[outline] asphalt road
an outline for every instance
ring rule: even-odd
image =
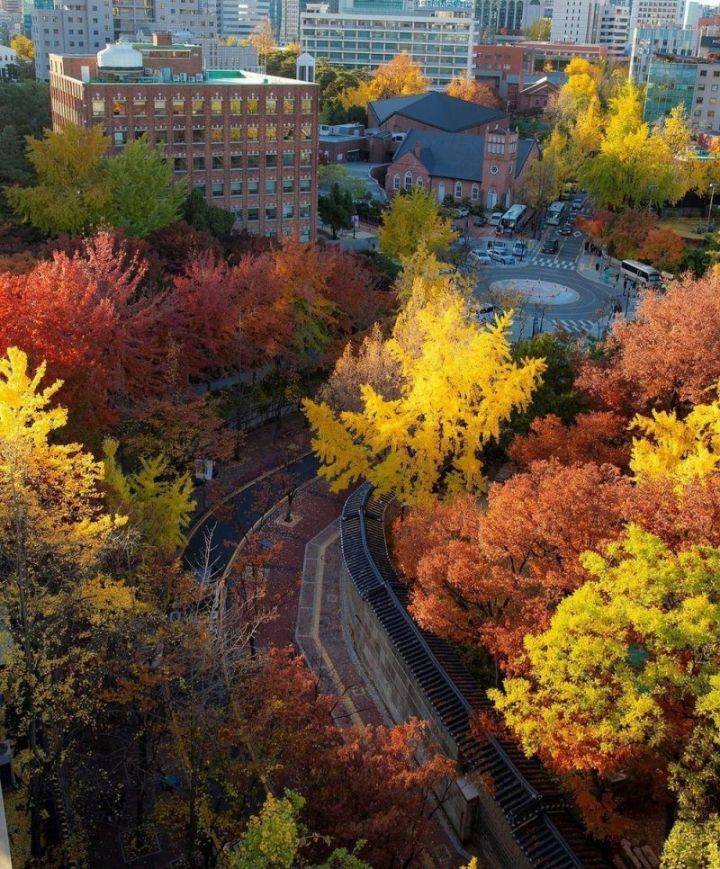
[[[201,571],[204,567],[207,539],[211,541],[210,561],[213,574],[220,575],[225,568],[235,548],[243,536],[262,515],[262,510],[258,504],[260,494],[272,489],[273,474],[257,483],[252,483],[214,514],[210,515],[197,529],[188,542],[184,556],[186,564],[192,570]],[[317,476],[318,462],[314,455],[308,455],[290,463],[283,472],[291,475],[295,478],[298,485]],[[274,494],[274,500],[279,500],[285,493],[278,489]]]

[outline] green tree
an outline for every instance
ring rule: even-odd
[[[703,822],[676,821],[664,845],[661,862],[661,869],[720,869],[720,817],[715,816]]]
[[[368,189],[365,183],[360,179],[353,176],[343,164],[335,163],[324,165],[318,166],[318,181],[321,186],[325,187],[329,187],[336,182],[344,191],[348,191],[354,201],[362,199],[368,196]]]
[[[27,157],[27,149],[26,136],[39,136],[51,123],[49,87],[46,82],[36,81],[28,81],[14,82],[0,81],[0,117],[2,121],[0,128],[0,184],[11,183],[27,183],[34,179],[34,169]]]
[[[352,225],[352,216],[354,212],[353,199],[350,191],[341,187],[336,181],[331,187],[328,195],[319,197],[318,204],[318,213],[322,221],[331,227],[333,239],[337,238],[337,229],[349,229]]]
[[[110,143],[97,126],[87,129],[70,125],[61,132],[50,132],[42,139],[28,138],[28,156],[37,179],[36,186],[24,188],[6,188],[7,199],[20,217],[47,234],[64,232],[76,234],[90,230],[102,223],[110,202],[111,192],[105,168],[105,156]]]
[[[184,203],[183,216],[186,221],[197,230],[208,232],[218,238],[226,238],[231,232],[235,223],[235,218],[233,214],[225,209],[208,203],[202,191],[194,187],[190,192]]]
[[[386,255],[396,259],[413,256],[420,247],[425,246],[431,253],[439,253],[447,249],[457,236],[450,221],[441,216],[438,203],[431,193],[415,186],[410,193],[396,195],[393,199],[390,209],[385,212],[379,232],[379,240],[380,250]]]
[[[526,31],[526,39],[530,41],[539,42],[547,41],[550,39],[551,27],[551,20],[548,18],[540,18],[530,24]]]
[[[120,153],[107,161],[106,170],[110,188],[110,200],[104,217],[112,226],[123,229],[128,236],[143,237],[178,220],[186,197],[186,180],[174,181],[173,170],[162,150],[149,144],[144,136],[126,144]]]

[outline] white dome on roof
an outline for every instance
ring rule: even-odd
[[[143,55],[130,44],[120,43],[107,44],[106,48],[97,53],[98,68],[113,69],[142,69],[143,65]]]

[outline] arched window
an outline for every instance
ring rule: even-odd
[[[476,202],[479,198],[479,185],[475,184],[473,184],[471,188],[471,200]]]
[[[463,187],[461,181],[457,181],[455,184],[455,199],[461,199],[463,194]]]
[[[393,189],[395,190],[399,190],[400,186],[400,177],[397,173],[393,177]]]
[[[407,171],[404,176],[404,190],[410,190],[412,185],[412,171]]]
[[[422,188],[424,187],[424,181],[422,177],[417,177],[416,182],[417,187]]]

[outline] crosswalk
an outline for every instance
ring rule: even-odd
[[[563,269],[576,269],[576,261],[560,260],[553,256],[544,256],[536,255],[525,262],[539,266],[550,268]]]
[[[589,334],[597,337],[598,323],[595,321],[585,320],[581,319],[577,320],[573,319],[556,319],[552,320],[555,329],[564,331],[573,334]]]

